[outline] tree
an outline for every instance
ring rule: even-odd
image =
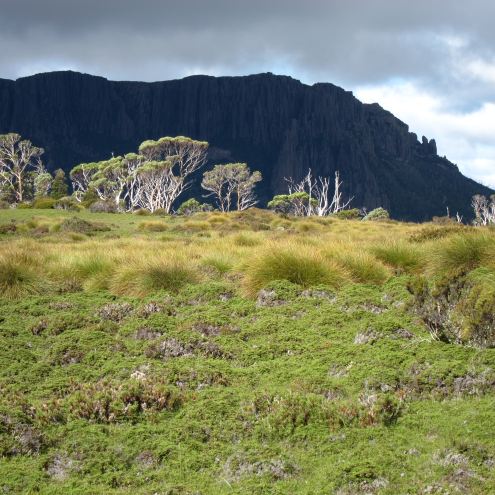
[[[36,174],[33,181],[34,189],[34,195],[36,199],[42,198],[47,196],[50,190],[52,185],[53,179],[52,175],[50,173],[43,169]]]
[[[153,190],[156,197],[146,194],[148,204],[155,204],[158,199],[164,209],[169,213],[175,200],[190,186],[190,175],[205,165],[207,157],[208,143],[181,136],[176,137],[163,137],[156,141],[149,140],[142,143],[139,148],[139,153],[144,159],[145,172],[136,174],[141,177],[141,185],[147,184],[149,191]]]
[[[472,206],[474,210],[475,215],[475,219],[474,221],[475,225],[481,225],[485,226],[491,224],[495,224],[495,195],[491,195],[489,199],[482,195],[475,195],[472,199]]]
[[[288,183],[289,195],[296,192],[305,192],[309,199],[301,212],[299,212],[300,216],[308,216],[316,214],[318,216],[324,216],[337,213],[347,208],[352,201],[353,197],[346,201],[343,200],[341,190],[342,182],[340,178],[339,170],[335,172],[334,183],[334,193],[331,201],[329,196],[330,184],[330,179],[327,177],[322,177],[314,178],[310,168],[307,174],[301,181],[296,183],[292,178],[285,179]]]
[[[134,186],[137,192],[136,197],[136,207],[147,209],[152,213],[158,209],[162,209],[169,213],[173,203],[178,186],[176,182],[176,177],[170,170],[173,166],[172,161],[147,161],[136,172]]]
[[[202,183],[202,187],[215,197],[222,212],[230,211],[233,201],[236,201],[237,210],[241,211],[253,206],[257,203],[254,193],[254,188],[256,183],[262,180],[261,172],[256,171],[252,173],[246,163],[230,163],[223,165],[215,165],[213,169],[204,173]]]
[[[51,184],[51,189],[50,196],[55,199],[60,199],[63,197],[67,196],[68,192],[68,186],[66,180],[66,176],[64,170],[58,168],[55,172],[53,180]]]
[[[13,192],[15,200],[18,204],[25,200],[25,196],[28,174],[42,167],[41,156],[45,151],[41,148],[36,147],[28,140],[23,140],[19,134],[13,133],[0,136],[0,185],[2,189],[6,188]]]
[[[268,208],[285,215],[306,216],[308,211],[312,211],[316,207],[317,203],[316,199],[311,197],[307,192],[302,191],[298,192],[294,192],[290,194],[281,195],[277,195],[267,204]]]
[[[94,175],[98,172],[100,167],[99,163],[93,163],[83,163],[76,166],[71,170],[70,174],[70,178],[72,183],[72,187],[74,192],[74,196],[78,202],[82,201],[84,196],[87,194]]]
[[[118,210],[142,208],[154,211],[162,209],[169,213],[175,200],[190,185],[189,176],[205,164],[208,143],[194,140],[184,137],[165,137],[155,141],[145,141],[140,145],[138,154],[132,153],[99,162],[78,165],[72,169],[70,175],[76,199],[81,202],[92,191],[101,201],[114,203]]]

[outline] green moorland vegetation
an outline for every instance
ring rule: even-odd
[[[493,347],[495,295],[495,233],[488,228],[457,225],[409,224],[392,221],[366,222],[328,217],[295,218],[255,209],[232,213],[200,212],[188,217],[17,209],[0,210],[0,493],[83,494],[390,494],[495,494],[495,351]]]

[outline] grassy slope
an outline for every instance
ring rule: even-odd
[[[297,250],[319,250],[324,261],[334,252],[369,252],[391,235],[405,239],[424,227],[394,223],[365,225],[354,222],[285,222],[261,213],[245,222],[232,218],[212,221],[212,215],[188,220],[143,218],[127,215],[77,215],[112,226],[111,232],[99,232],[93,237],[58,231],[55,226],[67,212],[0,211],[0,226],[15,218],[23,227],[15,234],[1,235],[0,249],[26,249],[35,252],[45,290],[19,300],[0,299],[0,490],[6,493],[211,494],[495,493],[495,442],[492,435],[495,413],[491,370],[495,370],[495,352],[433,341],[424,326],[407,311],[407,274],[393,275],[381,286],[350,281],[339,287],[322,286],[309,294],[290,282],[269,283],[268,305],[257,305],[245,285],[250,264],[260,251],[289,244]],[[140,258],[179,258],[195,268],[195,284],[185,284],[179,292],[147,290],[140,298],[126,293],[127,286],[107,289],[103,283],[84,285],[91,275],[78,275],[81,286],[73,281],[70,268],[92,253],[106,253],[113,261],[109,276]],[[165,224],[163,232],[151,232],[138,226],[149,221]],[[159,406],[167,393],[177,398],[177,403]],[[246,232],[230,232],[240,224]]]

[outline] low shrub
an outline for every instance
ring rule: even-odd
[[[111,229],[109,227],[101,223],[93,222],[89,222],[76,216],[64,219],[60,225],[59,230],[63,232],[70,232],[86,234],[96,232],[108,231]]]
[[[167,211],[163,208],[160,208],[156,210],[151,214],[154,216],[166,216],[168,215]]]
[[[151,215],[151,212],[149,210],[142,208],[135,210],[133,212],[134,215],[142,216],[146,216]]]
[[[194,198],[190,198],[192,199],[187,200],[180,205],[177,211],[179,215],[189,216],[199,212],[203,212],[212,211],[212,206],[204,203],[202,204]]]
[[[363,221],[378,221],[389,220],[390,216],[388,211],[381,207],[380,207],[373,210],[368,213],[363,217]]]
[[[23,203],[21,203],[17,204],[16,208],[19,209],[31,209],[32,207],[31,203],[25,202]]]
[[[469,229],[469,227],[456,223],[441,226],[431,225],[423,227],[422,229],[410,235],[409,240],[413,242],[419,243],[436,240],[449,236],[453,234],[457,234]]]
[[[93,202],[89,207],[89,211],[93,213],[117,213],[118,210],[116,205],[114,201],[105,201],[100,200]]]
[[[358,208],[354,208],[352,209],[348,209],[342,210],[333,214],[332,216],[336,218],[347,220],[360,219],[362,216],[361,212]]]
[[[60,209],[70,211],[79,211],[83,209],[83,205],[77,201],[74,197],[70,196],[66,196],[56,200],[54,207],[57,209]]]
[[[478,268],[467,274],[450,280],[445,278],[432,278],[419,277],[410,284],[409,289],[415,295],[413,308],[429,328],[432,335],[437,339],[452,343],[473,345],[477,347],[495,347],[495,272],[486,268]]]
[[[83,384],[67,398],[67,405],[70,416],[79,419],[83,419],[100,423],[112,423],[127,420],[136,420],[142,415],[148,413],[155,413],[163,411],[173,411],[179,408],[183,400],[177,389],[165,384],[154,381],[146,381],[130,380],[123,383],[115,384],[108,381],[102,381],[95,383]]]
[[[57,202],[55,199],[47,197],[43,197],[35,200],[33,204],[33,208],[40,209],[54,209]]]

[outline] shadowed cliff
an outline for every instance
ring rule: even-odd
[[[470,200],[475,193],[490,194],[490,190],[463,176],[454,164],[436,154],[435,140],[419,139],[405,124],[376,104],[363,104],[350,93],[331,84],[305,85],[289,77],[266,74],[238,77],[194,76],[179,80],[151,83],[109,81],[103,78],[68,71],[41,74],[12,81],[0,79],[0,133],[17,132],[46,149],[45,161],[50,169],[61,167],[68,171],[77,163],[98,160],[135,150],[141,141],[168,135],[184,135],[210,142],[209,164],[228,161],[245,161],[254,169],[261,170],[264,179],[257,191],[263,203],[277,193],[286,192],[284,177],[301,178],[310,167],[316,175],[333,175],[335,170],[340,170],[346,194],[354,196],[352,206],[372,208],[382,206],[390,210],[393,218],[422,220],[446,213],[446,207],[467,217],[471,215]],[[201,191],[196,187],[189,192],[199,197]]]

